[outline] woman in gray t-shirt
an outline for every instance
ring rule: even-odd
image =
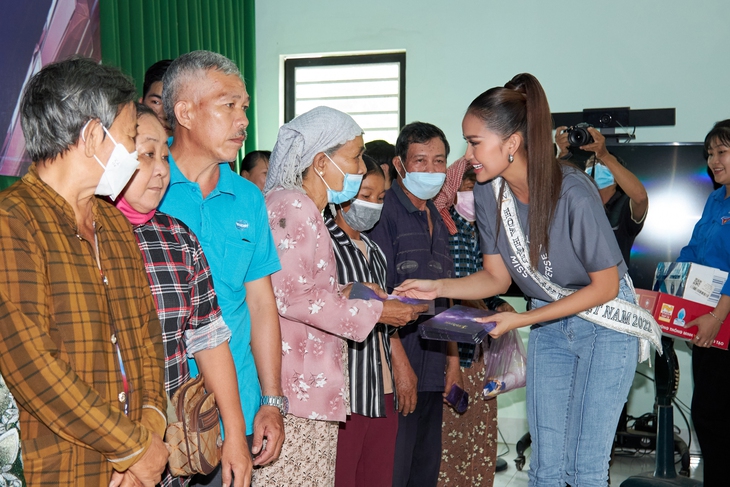
[[[627,270],[594,185],[584,174],[555,160],[550,112],[545,93],[534,75],[520,73],[503,87],[492,88],[474,99],[461,124],[468,146],[466,156],[482,185],[475,188],[478,226],[481,234],[485,269],[466,278],[431,281],[405,281],[397,290],[414,296],[477,299],[505,292],[513,279],[532,301],[532,309],[523,313],[500,313],[488,319],[497,323],[491,334],[495,338],[518,327],[531,326],[528,351],[527,404],[532,446],[529,476],[531,485],[607,485],[608,462],[616,425],[631,385],[639,352],[638,337],[581,318],[578,313],[619,298],[634,304],[634,295],[625,276]],[[554,284],[573,293],[557,299],[544,289]]]

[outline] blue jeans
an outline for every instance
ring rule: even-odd
[[[566,483],[575,487],[606,486],[611,448],[620,414],[632,384],[638,357],[638,339],[589,322],[574,315],[533,326],[529,338],[526,392],[528,419],[532,443],[532,453],[530,458],[529,485],[533,487],[564,487]],[[634,302],[632,294],[622,280],[618,297]],[[545,306],[546,302],[533,299],[533,307]]]

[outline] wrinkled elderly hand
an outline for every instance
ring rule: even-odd
[[[428,305],[424,304],[414,305],[406,304],[394,299],[383,301],[383,309],[378,322],[387,324],[396,327],[403,326],[417,319],[419,314],[428,310]]]
[[[118,472],[114,471],[112,475],[109,487],[143,487],[143,485],[132,473],[128,471],[124,472]]]
[[[375,283],[366,282],[362,282],[358,283],[374,291],[377,296],[381,299],[387,299],[388,295],[379,285]],[[353,283],[349,283],[341,288],[340,292],[345,298],[349,299],[350,294],[352,289]]]
[[[415,410],[417,403],[417,384],[418,380],[416,375],[407,359],[403,360],[396,359],[394,354],[392,360],[393,372],[396,392],[398,400],[398,411],[406,416]]]
[[[262,406],[254,418],[254,435],[252,449],[254,455],[253,462],[254,466],[266,465],[278,459],[284,442],[285,437],[283,419],[279,409],[273,406]],[[266,438],[266,442],[264,447],[264,438]]]
[[[144,487],[155,487],[160,481],[169,456],[168,450],[161,438],[157,433],[152,433],[152,442],[139,461],[132,465],[128,470]]]
[[[446,399],[451,391],[453,385],[456,385],[463,390],[465,389],[461,369],[457,356],[456,360],[447,360],[447,364],[445,373],[444,390],[442,394],[444,404],[450,404]]]
[[[252,460],[246,440],[244,430],[244,434],[231,435],[227,434],[222,448],[221,469],[221,474],[222,486],[245,487],[249,487],[251,482],[252,470]]]

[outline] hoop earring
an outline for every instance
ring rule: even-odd
[[[514,158],[512,154],[509,154],[508,158],[508,162],[511,164],[512,162],[513,164]]]

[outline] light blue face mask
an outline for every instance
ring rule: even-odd
[[[336,191],[331,189],[321,174],[317,172],[327,188],[328,203],[341,204],[351,200],[357,196],[364,175],[358,174],[344,173],[340,167],[325,153],[323,154],[333,163],[343,175],[344,177],[342,190]]]
[[[405,167],[401,159],[402,166],[406,175],[402,180],[404,185],[408,191],[418,198],[424,200],[428,200],[436,196],[439,192],[445,181],[446,173],[408,172]]]
[[[614,178],[610,170],[603,164],[595,163],[593,166],[586,168],[585,172],[589,175],[593,177],[599,189],[603,189],[614,184],[615,182]]]

